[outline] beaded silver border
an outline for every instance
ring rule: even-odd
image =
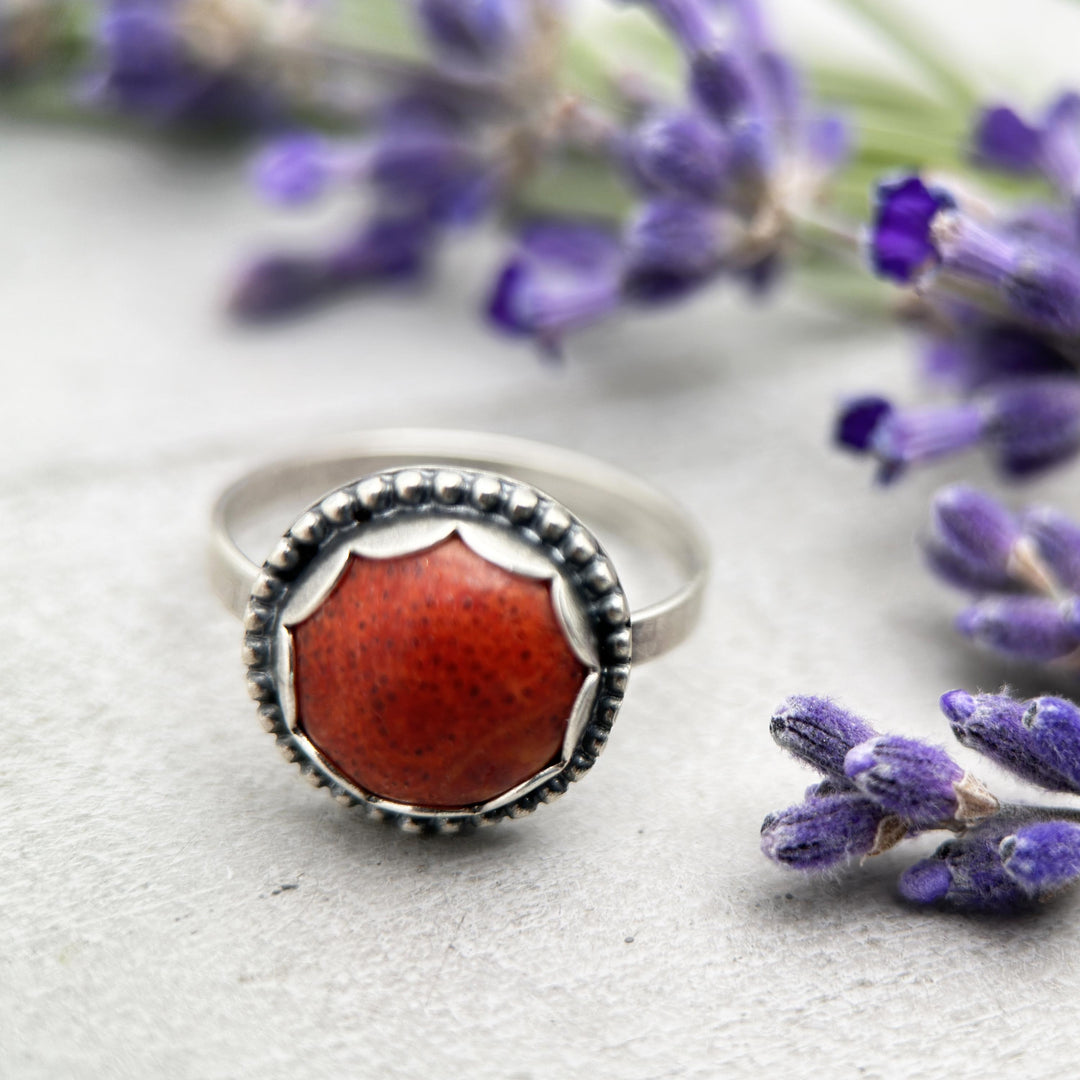
[[[244,615],[243,658],[247,666],[247,685],[265,729],[274,735],[287,760],[298,763],[302,774],[315,786],[326,787],[342,805],[362,807],[371,817],[389,821],[408,831],[454,832],[529,814],[541,804],[554,801],[592,767],[606,743],[625,692],[631,661],[630,608],[613,566],[593,534],[559,502],[535,488],[500,474],[471,469],[427,465],[381,471],[336,489],[305,510],[278,543],[257,576]],[[323,554],[376,525],[421,517],[475,523],[512,535],[548,559],[585,614],[597,662],[593,703],[576,741],[560,766],[547,768],[520,787],[522,793],[509,799],[506,794],[469,810],[436,810],[391,802],[368,793],[340,775],[304,736],[290,725],[282,699],[278,659],[282,618],[288,601],[307,572],[316,568]]]

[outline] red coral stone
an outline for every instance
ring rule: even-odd
[[[449,809],[479,804],[503,793],[559,759],[570,713],[587,671],[571,649],[554,613],[550,582],[526,578],[489,563],[453,536],[417,554],[388,559],[352,556],[332,592],[316,612],[292,628],[296,704],[300,726],[309,739],[340,773],[371,794],[411,805]]]

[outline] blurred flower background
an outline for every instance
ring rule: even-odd
[[[492,332],[522,339],[522,357],[584,362],[574,343],[586,328],[616,318],[639,320],[715,288],[758,304],[791,287],[857,320],[896,321],[913,340],[914,386],[907,399],[855,384],[836,411],[832,440],[838,449],[872,460],[876,482],[890,486],[918,467],[942,467],[952,482],[931,501],[918,546],[931,572],[970,599],[955,620],[958,636],[1002,660],[1001,675],[1041,669],[1071,678],[1080,667],[1080,527],[1074,515],[1010,488],[1072,465],[1080,445],[1080,78],[1037,101],[986,91],[1001,80],[971,70],[914,9],[880,0],[833,0],[833,7],[873,45],[875,61],[840,45],[800,49],[785,30],[781,4],[736,0],[0,0],[0,110],[28,121],[96,127],[204,155],[245,153],[251,194],[287,215],[322,200],[344,206],[333,232],[292,239],[235,262],[222,305],[236,321],[272,335],[285,320],[316,319],[327,302],[362,308],[402,285],[422,305],[418,284],[437,273],[439,249],[479,230],[500,238],[474,311]],[[884,809],[851,790],[841,760],[826,772],[842,787],[815,792],[823,815],[848,824],[829,833],[837,857],[877,850]],[[794,808],[769,826],[773,857],[809,822]],[[1012,861],[1034,833],[994,837]],[[902,815],[912,829],[953,817],[944,810],[921,823],[917,807]],[[951,888],[935,870],[928,898]],[[974,844],[975,862],[999,857]],[[850,474],[853,492],[864,480],[855,463]]]

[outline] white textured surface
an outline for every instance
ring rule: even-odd
[[[1001,675],[954,643],[947,628],[953,601],[925,579],[910,542],[938,473],[885,495],[869,490],[865,470],[827,450],[824,435],[836,396],[855,389],[908,385],[909,350],[904,338],[791,301],[754,311],[724,296],[668,317],[588,334],[563,369],[540,366],[527,350],[488,336],[469,313],[482,281],[481,258],[458,252],[431,297],[357,300],[286,328],[242,333],[212,314],[233,254],[276,227],[253,206],[233,163],[198,162],[166,149],[3,126],[1,306],[5,375],[0,428],[4,752],[0,774],[0,1077],[328,1077],[513,1079],[593,1076],[607,1080],[823,1075],[876,1077],[1068,1074],[1080,1047],[1075,1004],[1080,987],[1080,904],[1070,897],[1036,917],[1003,923],[911,912],[893,894],[907,848],[828,883],[802,881],[766,863],[756,845],[762,815],[796,800],[811,777],[779,754],[766,732],[771,708],[789,692],[830,692],[892,727],[945,740],[935,698],[953,685],[992,685]],[[706,623],[687,648],[636,673],[609,752],[567,799],[524,820],[455,841],[412,837],[369,825],[298,781],[260,729],[242,686],[237,627],[215,604],[202,578],[203,531],[211,495],[240,468],[308,433],[401,423],[467,426],[522,433],[616,459],[696,506],[717,552]],[[1070,504],[1065,477],[1036,492]]]

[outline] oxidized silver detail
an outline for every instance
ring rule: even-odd
[[[454,832],[522,815],[558,798],[593,765],[606,742],[626,687],[631,651],[630,609],[614,571],[592,533],[560,504],[527,485],[478,470],[414,467],[385,471],[332,492],[302,514],[271,555],[258,577],[244,616],[248,693],[259,703],[259,716],[290,761],[299,761],[304,775],[314,785],[327,787],[336,801],[363,807],[372,817],[392,821],[407,830]],[[484,558],[515,573],[551,581],[553,606],[569,644],[589,670],[568,722],[560,761],[483,805],[442,811],[396,803],[365,791],[337,772],[299,728],[293,692],[290,626],[302,621],[324,601],[353,553],[376,559],[428,548],[453,533]]]

